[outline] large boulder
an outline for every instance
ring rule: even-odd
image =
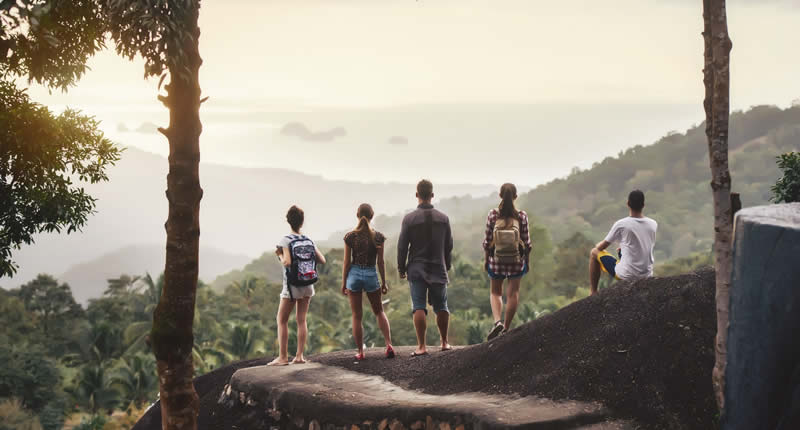
[[[740,211],[736,216],[730,300],[730,320],[727,353],[728,358],[725,393],[726,401],[723,423],[724,430],[755,429],[800,429],[800,203],[754,207]]]

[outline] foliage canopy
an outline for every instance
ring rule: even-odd
[[[87,59],[104,46],[105,23],[100,3],[94,0],[1,0],[0,5],[0,147],[0,277],[13,275],[16,268],[12,258],[13,250],[34,242],[34,235],[43,232],[73,232],[84,226],[95,205],[95,200],[74,182],[94,183],[107,180],[105,169],[119,160],[120,152],[100,131],[98,122],[70,108],[56,116],[45,107],[30,100],[29,96],[15,85],[15,79],[22,77],[50,88],[68,89],[85,73]]]
[[[84,226],[95,205],[95,201],[76,181],[94,183],[107,180],[106,169],[120,159],[120,151],[99,131],[97,121],[69,109],[56,116],[45,107],[31,101],[25,92],[17,89],[9,82],[0,80],[0,182],[0,276],[11,276],[16,269],[12,259],[12,250],[33,242],[35,234],[43,232],[73,232]]]
[[[772,201],[776,203],[783,203],[800,202],[800,152],[788,152],[777,157],[778,159],[777,163],[783,174],[783,175],[771,189],[773,194]]]

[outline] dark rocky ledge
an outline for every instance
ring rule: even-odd
[[[621,428],[710,430],[719,426],[711,386],[711,372],[714,362],[714,337],[716,330],[713,270],[701,270],[696,273],[617,284],[612,287],[514,329],[492,341],[444,352],[431,347],[429,356],[411,358],[409,347],[397,347],[398,358],[386,361],[380,348],[367,350],[367,361],[353,362],[354,351],[341,351],[311,356],[311,364],[279,368],[263,367],[271,357],[234,363],[197,378],[194,384],[200,398],[198,430],[325,429],[422,429],[516,428],[606,429]],[[139,421],[133,430],[160,430],[160,406],[157,402]]]

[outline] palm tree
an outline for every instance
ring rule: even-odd
[[[308,339],[309,343],[308,348],[308,352],[321,353],[325,353],[344,348],[348,348],[352,347],[352,339],[349,322],[345,325],[339,324],[335,327],[323,318],[309,315],[308,319],[309,335]]]
[[[164,284],[164,277],[163,273],[154,281],[152,277],[148,272],[145,276],[137,278],[137,282],[135,284],[134,291],[138,293],[137,297],[139,301],[137,305],[139,311],[145,314],[150,318],[160,299]]]
[[[77,384],[70,390],[69,390],[79,405],[95,414],[102,410],[110,412],[120,403],[120,393],[113,387],[104,367],[102,365],[88,364],[82,368],[76,378]]]
[[[129,357],[120,359],[111,374],[109,382],[113,386],[118,388],[122,395],[121,401],[129,407],[137,407],[153,399],[158,390],[158,379],[155,370],[155,361],[153,357],[148,354],[139,353]]]
[[[150,274],[146,273],[144,277],[139,277],[134,284],[134,292],[137,293],[132,295],[134,311],[134,317],[137,321],[129,325],[125,330],[123,334],[124,344],[126,345],[126,349],[123,355],[130,355],[145,349],[149,333],[152,327],[152,314],[158,304],[164,284],[164,277],[162,273],[155,281]]]
[[[256,290],[257,286],[255,277],[249,276],[241,281],[236,281],[231,284],[233,290],[240,296],[248,310],[252,310],[252,298],[253,294]]]
[[[228,351],[234,359],[239,360],[247,358],[255,352],[260,343],[257,339],[257,333],[260,331],[258,326],[250,324],[233,324],[229,342],[225,342]]]
[[[107,279],[108,286],[106,290],[103,294],[107,296],[116,297],[125,295],[134,289],[136,284],[140,277],[132,277],[128,275],[122,275],[118,278]]]

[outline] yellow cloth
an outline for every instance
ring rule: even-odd
[[[617,257],[610,253],[604,250],[599,252],[597,256],[597,260],[600,264],[602,271],[606,273],[610,273],[609,272],[604,263],[602,259],[602,257],[609,257],[613,258],[616,263],[620,260]],[[614,277],[615,279],[620,280],[620,279],[615,273]]]

